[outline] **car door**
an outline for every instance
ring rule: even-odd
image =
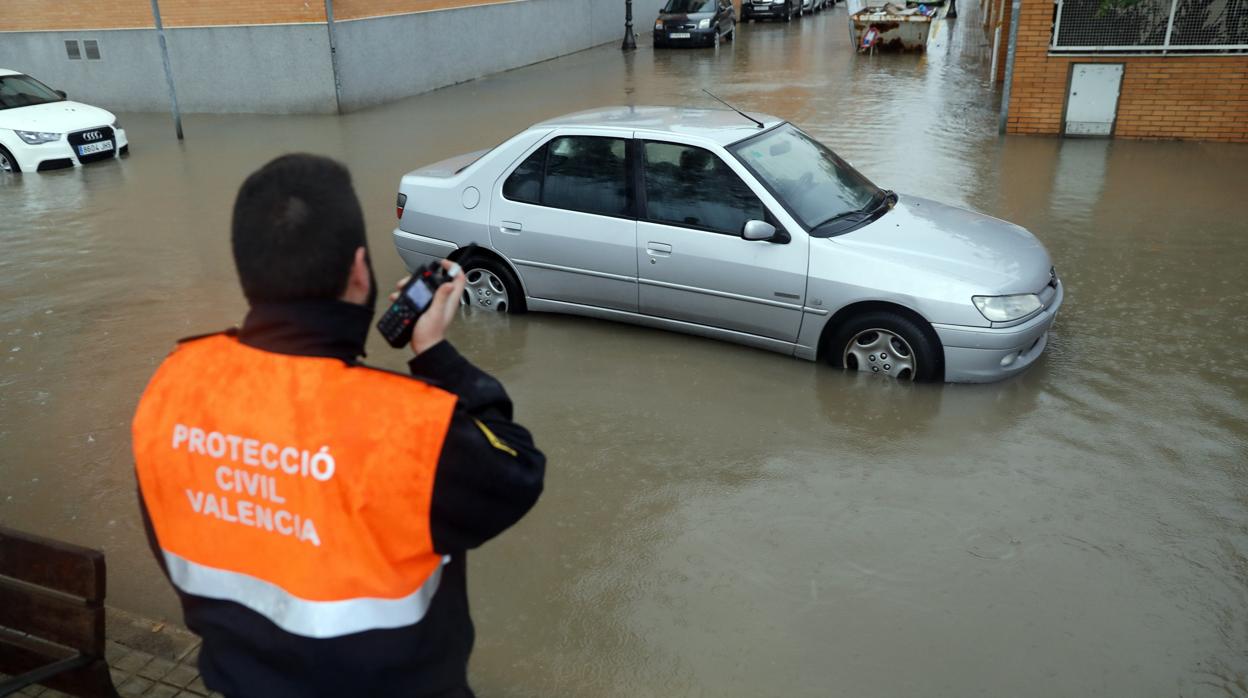
[[[636,229],[634,183],[628,138],[609,132],[578,132],[574,134],[556,133],[525,157],[498,180],[490,214],[492,246],[513,262],[530,297],[635,312],[637,308],[635,237]]]
[[[655,140],[638,140],[635,159],[640,167],[640,199],[644,205],[637,229],[639,309],[644,314],[690,322],[791,342],[797,340],[806,288],[808,241],[803,233],[787,243],[743,240],[742,232],[747,220],[775,221],[758,196],[737,171],[712,151],[691,145]]]

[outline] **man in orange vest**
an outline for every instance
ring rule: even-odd
[[[187,625],[203,639],[198,665],[207,687],[230,696],[470,696],[466,669],[474,638],[467,600],[465,554],[517,522],[534,504],[542,489],[545,459],[524,428],[512,421],[512,404],[500,383],[461,357],[444,338],[463,292],[463,276],[441,287],[412,335],[411,377],[359,364],[373,319],[376,288],[368,256],[364,220],[347,170],[333,160],[294,154],[272,161],[245,180],[233,211],[232,244],[239,278],[250,309],[240,329],[183,340],[157,370],[141,399],[132,428],[141,507],[154,553],[180,596]]]

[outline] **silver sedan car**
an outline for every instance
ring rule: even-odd
[[[721,110],[656,107],[614,107],[581,112],[537,124],[490,150],[467,154],[408,173],[400,182],[394,243],[409,270],[444,256],[460,262],[467,274],[466,304],[500,312],[549,311],[622,321],[732,341],[850,369],[908,380],[983,382],[999,380],[1024,370],[1041,355],[1064,292],[1044,245],[1024,228],[989,216],[878,188],[833,152],[791,124],[772,116]]]

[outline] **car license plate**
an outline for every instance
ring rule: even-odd
[[[668,38],[677,39],[687,39],[691,37],[690,33],[685,32],[683,33],[671,33]]]
[[[111,141],[101,141],[103,142],[85,144],[78,147],[78,154],[82,156],[111,150],[115,147]]]

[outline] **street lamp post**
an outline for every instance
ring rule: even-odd
[[[636,50],[636,43],[633,29],[632,12],[632,0],[625,0],[626,10],[626,30],[624,39],[621,48],[623,50]]]

